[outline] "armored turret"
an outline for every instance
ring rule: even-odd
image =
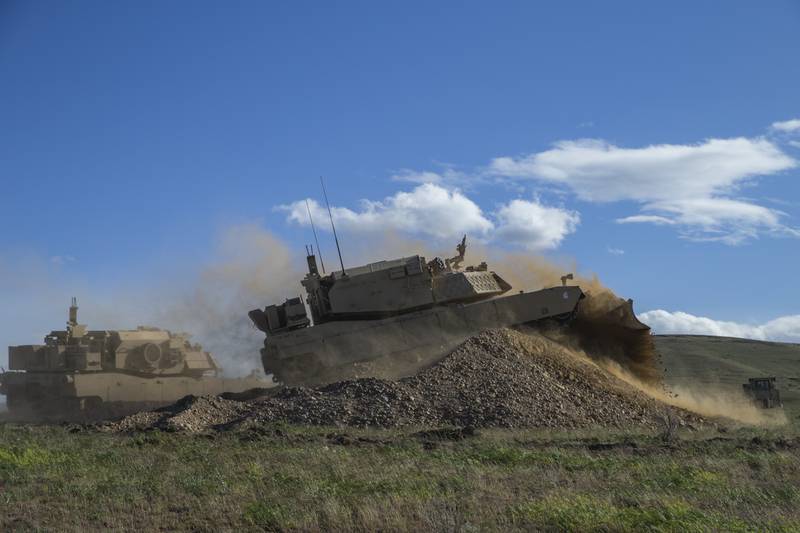
[[[69,312],[66,330],[51,331],[44,339],[44,345],[9,346],[9,369],[16,371],[41,372],[105,372],[114,371],[140,375],[184,375],[196,377],[216,375],[218,368],[210,354],[202,350],[201,345],[189,343],[189,334],[172,332],[153,327],[140,326],[134,330],[88,330],[87,326],[77,322],[78,305],[74,297]]]
[[[510,290],[511,286],[484,263],[460,269],[466,248],[466,235],[457,248],[459,254],[452,258],[443,260],[438,257],[429,262],[420,255],[376,262],[323,276],[319,275],[314,254],[307,256],[308,272],[301,282],[307,294],[306,302],[311,313],[310,320],[300,298],[288,299],[285,303],[251,311],[249,315],[258,328],[266,333],[276,333],[310,326],[345,320],[371,320],[396,316],[445,305],[474,303],[501,295]]]

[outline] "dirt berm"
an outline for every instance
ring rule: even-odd
[[[237,399],[218,397],[187,397],[175,404],[155,411],[139,413],[117,421],[102,424],[100,428],[111,431],[128,431],[148,428],[188,432],[235,429],[254,422],[286,422],[296,424],[369,427],[443,426],[519,428],[650,427],[660,427],[668,410],[677,416],[680,424],[702,424],[703,420],[696,415],[666,406],[606,372],[581,355],[538,334],[506,330],[489,330],[470,338],[438,363],[410,377],[394,380],[367,378],[344,381],[316,388],[292,387],[241,395]]]

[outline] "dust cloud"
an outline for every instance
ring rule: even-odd
[[[263,344],[264,334],[255,328],[246,313],[250,310],[274,303],[282,303],[286,298],[300,296],[302,289],[300,282],[304,274],[300,258],[282,241],[256,224],[246,224],[230,227],[222,232],[213,257],[188,284],[182,283],[176,293],[160,299],[162,303],[156,318],[156,323],[190,333],[214,356],[226,375],[241,375],[261,368],[259,350]]]
[[[564,352],[570,356],[593,365],[637,389],[656,400],[669,405],[691,411],[707,417],[724,417],[744,424],[768,427],[786,424],[788,420],[782,410],[766,411],[755,406],[742,392],[718,385],[699,384],[695,386],[667,387],[661,382],[643,379],[617,358],[609,357],[600,353],[587,352],[580,347],[578,342],[568,330],[544,329],[531,326],[515,328],[535,339],[539,334],[565,348]]]
[[[576,315],[567,327],[551,328],[547,323],[541,330],[546,336],[573,349],[581,350],[596,359],[610,359],[616,361],[646,383],[655,383],[660,381],[658,357],[647,326],[638,321],[633,311],[632,303],[618,296],[601,282],[596,274],[582,274],[578,272],[574,261],[556,262],[543,257],[482,247],[478,251],[491,258],[490,267],[495,270],[515,288],[528,290],[561,285],[561,276],[572,272],[574,279],[567,282],[580,286],[586,297],[580,304]]]
[[[746,397],[743,392],[726,389],[721,386],[698,385],[694,387],[684,386],[667,388],[649,383],[645,383],[615,361],[604,359],[597,362],[599,366],[613,375],[635,387],[652,397],[666,404],[685,409],[709,417],[725,417],[745,424],[761,426],[778,426],[788,423],[785,413],[781,410],[776,409],[768,411],[759,408]]]
[[[142,268],[132,276],[111,276],[104,280],[87,278],[80,260],[66,266],[34,254],[0,254],[0,289],[7,304],[0,312],[0,343],[4,346],[40,343],[47,332],[64,328],[70,297],[78,297],[79,321],[96,330],[128,330],[143,325],[189,333],[193,342],[197,342],[212,354],[227,376],[240,376],[262,368],[259,353],[264,337],[250,322],[246,311],[300,295],[304,258],[257,223],[230,226],[220,231],[208,258],[191,262],[179,258],[166,264]],[[4,353],[0,353],[0,367],[7,366]]]
[[[542,257],[504,251],[478,245],[473,247],[473,257],[488,257],[490,268],[496,271],[517,289],[534,289],[561,284],[561,276],[574,272],[574,280],[569,282],[580,286],[588,297],[581,302],[578,317],[566,328],[535,328],[537,332],[569,348],[575,356],[592,361],[601,368],[652,397],[667,404],[711,417],[724,417],[746,424],[765,426],[783,425],[788,421],[781,410],[766,411],[757,407],[740,391],[717,386],[701,385],[664,388],[659,371],[659,360],[649,330],[636,330],[635,317],[609,315],[627,302],[619,297],[595,275],[583,275],[577,272],[576,264],[571,261],[555,262]]]

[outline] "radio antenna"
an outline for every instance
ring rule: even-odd
[[[319,244],[313,221],[313,218],[310,209],[308,199],[305,200],[305,201],[312,230],[317,247],[317,251],[320,256],[320,262],[324,276],[325,272],[326,273],[320,247]],[[312,249],[312,256],[313,254],[313,247]]]
[[[332,229],[334,236],[341,267],[343,278],[346,274],[342,258],[338,237],[336,232],[331,210],[326,191],[323,178],[320,175],[320,180],[322,187],[325,200],[331,224]]]

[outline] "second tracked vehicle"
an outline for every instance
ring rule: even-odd
[[[66,329],[53,331],[46,336],[42,345],[9,346],[9,370],[0,374],[0,394],[5,395],[10,416],[14,419],[59,421],[74,420],[89,420],[125,414],[169,404],[187,395],[216,395],[224,392],[237,393],[251,389],[273,387],[274,381],[255,374],[238,378],[224,378],[213,357],[198,344],[190,342],[188,334],[172,332],[158,328],[141,326],[134,330],[91,330],[77,321],[78,304],[73,298]]]
[[[376,368],[410,368],[442,357],[467,338],[485,329],[551,322],[565,324],[579,316],[579,303],[586,297],[580,287],[567,284],[574,277],[570,274],[561,277],[561,285],[533,291],[512,291],[512,286],[484,262],[474,266],[462,267],[466,249],[466,235],[456,248],[457,256],[443,260],[437,257],[430,261],[419,255],[376,262],[321,275],[312,249],[307,256],[308,272],[301,283],[307,294],[305,302],[299,297],[287,299],[284,303],[250,311],[249,316],[258,329],[267,334],[261,354],[265,371],[284,384],[317,384],[355,376],[351,370],[366,362],[380,361]],[[630,300],[620,302],[602,312],[601,321],[593,320],[588,330],[599,328],[610,335],[619,350],[636,350],[639,344],[649,342],[649,328],[635,318]]]

